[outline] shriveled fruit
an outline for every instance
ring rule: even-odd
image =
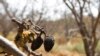
[[[53,47],[54,45],[54,38],[51,36],[50,36],[46,37],[46,39],[44,41],[44,47],[45,51],[49,52]]]
[[[43,43],[43,39],[40,37],[38,37],[34,40],[33,41],[31,45],[32,52],[33,51],[34,51],[39,48],[42,44]]]

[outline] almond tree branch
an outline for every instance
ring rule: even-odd
[[[90,3],[88,3],[89,13],[90,18],[91,16],[91,22],[92,26],[91,24],[92,30],[94,26],[94,20],[95,22],[94,18],[95,19],[92,12],[90,5]]]
[[[80,0],[77,0],[78,3],[81,8],[81,4]]]
[[[96,30],[98,25],[100,21],[100,9],[97,17],[96,20],[96,21],[93,26],[94,26],[92,32],[93,37],[94,35],[94,39],[93,48],[95,49],[97,45],[99,40],[98,39],[97,37],[96,39]]]
[[[44,12],[44,0],[43,0],[42,4],[42,8],[38,19],[38,21],[36,22],[37,26],[40,22],[43,16]]]
[[[93,32],[95,33],[97,27],[99,22],[100,22],[100,0],[99,3],[98,14],[95,22],[93,26]]]
[[[81,0],[78,0],[80,12],[80,24],[83,25],[83,30],[85,34],[89,37],[90,37],[89,33],[84,22],[83,21],[83,12],[86,2],[87,1],[83,1],[83,4],[79,1]],[[82,6],[80,5],[82,4]]]
[[[21,12],[20,16],[21,16],[22,19],[23,17],[23,16],[26,10],[27,4],[26,4]]]
[[[74,6],[72,2],[68,0],[71,5],[71,6],[67,3],[66,4],[66,0],[63,0],[66,6],[68,6],[68,7],[71,11],[75,17],[75,20],[80,29],[80,31],[83,36],[87,35],[89,38],[90,36],[83,21],[82,18],[83,20],[83,9],[85,5],[85,1],[84,0],[83,6],[80,5],[82,4],[79,4],[81,7],[78,8],[80,8],[80,12],[79,16],[75,9],[75,4]],[[70,7],[72,6],[72,8]],[[80,3],[80,0],[79,2]]]
[[[79,21],[77,17],[78,16],[75,10],[74,5],[72,5],[73,7],[72,9],[68,3],[66,3],[66,0],[63,0],[63,1],[68,8],[69,8],[74,15],[75,17],[75,21],[76,19],[77,24],[79,24]]]
[[[95,21],[94,25],[93,31],[95,31],[100,20],[100,0],[99,2],[99,6],[98,11],[98,15],[96,19],[96,23]]]
[[[7,8],[8,8],[8,4],[4,1],[0,2],[0,4],[1,2],[3,6],[5,11],[10,18],[13,18],[13,15],[10,14]]]

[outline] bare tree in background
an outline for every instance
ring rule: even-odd
[[[86,56],[95,56],[95,49],[97,45],[98,41],[97,37],[96,36],[96,31],[98,24],[100,21],[100,0],[96,0],[94,1],[90,0],[63,0],[65,4],[71,11],[74,16],[76,22],[79,28],[81,34],[83,38],[82,38],[84,43],[85,53],[86,51]],[[83,14],[85,9],[90,9],[88,10],[90,15],[91,21],[91,29],[90,32],[86,25],[84,21],[83,20],[84,15]],[[92,11],[91,12],[92,6],[89,5],[93,3],[94,2],[95,2],[95,5],[97,3],[98,3],[98,7],[97,5],[98,9],[98,13],[97,17],[94,17]],[[95,1],[99,1],[97,2],[96,2]]]
[[[3,16],[2,14],[1,24],[2,22],[1,26],[2,25],[3,28],[1,29],[5,30],[1,32],[3,32],[3,36],[5,36],[5,38],[8,34],[15,26],[14,25],[16,24],[12,24],[14,23],[10,20],[15,19],[21,21],[21,19],[24,19],[24,15],[26,11],[27,3],[23,8],[23,10],[19,13],[21,14],[17,15],[18,9],[12,10],[11,9],[9,6],[9,4],[5,1],[7,0],[0,0],[0,2],[5,12]],[[2,21],[3,20],[5,20],[5,23],[3,22]],[[8,20],[7,21],[7,19],[8,19]],[[6,26],[5,27],[5,25],[6,25]],[[10,25],[10,26],[9,27],[9,25]]]
[[[3,17],[1,19],[3,19],[1,21],[6,19],[8,19],[8,20],[6,20],[6,22],[2,22],[3,26],[6,26],[5,24],[7,24],[7,22],[11,21],[12,19],[16,19],[16,20],[19,19],[18,16],[15,15],[17,14],[18,10],[16,9],[15,10],[11,10],[8,3],[6,2],[6,0],[0,0],[0,3],[2,5],[3,8],[2,9],[4,10],[4,14],[1,15]],[[21,12],[20,17],[23,18],[23,14],[24,14],[26,8],[26,4]],[[9,25],[10,23],[8,23]],[[7,28],[9,28],[8,26]],[[10,25],[11,28],[11,25]],[[8,21],[8,20],[10,20]],[[7,30],[5,29],[5,30]],[[1,22],[0,23],[1,23]]]
[[[36,14],[40,17],[37,18],[36,24],[39,25],[43,22],[40,21],[42,20],[44,15],[47,13],[45,1],[43,0],[42,0],[41,11],[42,12],[38,12],[38,10]],[[31,11],[33,12],[33,10]],[[31,13],[33,14],[35,13]]]

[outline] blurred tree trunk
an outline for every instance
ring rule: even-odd
[[[97,1],[99,1],[98,6],[98,16],[96,17],[94,17],[91,10],[91,6],[89,6],[92,1],[91,0],[87,1],[89,0],[73,0],[75,1],[71,0],[63,0],[65,4],[71,11],[75,18],[75,20],[79,28],[79,30],[82,36],[83,41],[86,54],[86,56],[95,56],[95,49],[97,45],[98,41],[97,37],[96,36],[96,31],[98,24],[100,20],[100,0]],[[83,20],[84,20],[83,16],[84,17],[83,13],[84,13],[85,8],[90,9],[87,11],[91,12],[88,14],[90,14],[91,22],[91,27],[89,30],[88,28]],[[88,7],[84,7],[87,5],[88,5]]]

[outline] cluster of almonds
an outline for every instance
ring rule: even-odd
[[[46,36],[46,34],[41,28],[40,33],[41,34],[37,35],[37,37],[32,43],[31,48],[33,51],[37,49],[43,44],[44,44],[44,47],[45,51],[49,52],[52,48],[54,45],[54,38],[51,36]],[[43,40],[41,36],[43,34],[44,34],[45,34],[45,38]]]

